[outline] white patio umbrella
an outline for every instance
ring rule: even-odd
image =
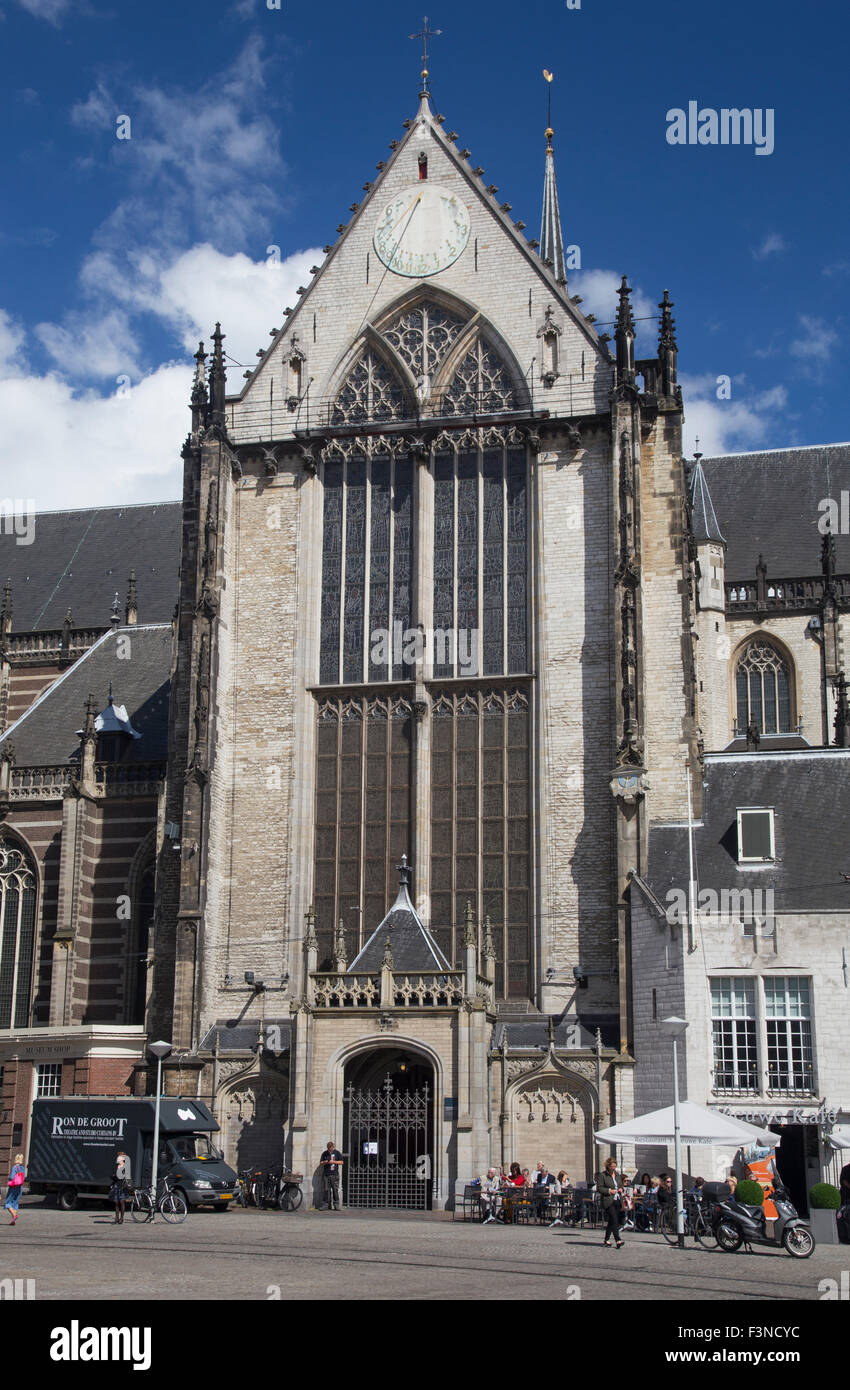
[[[829,1145],[833,1148],[838,1149],[850,1149],[850,1127],[836,1125],[827,1137]]]
[[[722,1113],[689,1101],[682,1101],[679,1106],[681,1142],[687,1146],[726,1146],[736,1148],[755,1143],[764,1144],[778,1143],[779,1136]],[[674,1141],[674,1109],[670,1106],[596,1132],[594,1138],[601,1143],[620,1144],[668,1144]]]

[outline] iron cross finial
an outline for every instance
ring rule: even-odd
[[[423,86],[423,90],[427,93],[428,66],[428,58],[427,43],[429,38],[440,36],[443,32],[440,30],[431,30],[429,27],[428,17],[424,15],[423,22],[423,30],[409,35],[409,39],[422,39],[423,43],[422,67],[421,74]]]

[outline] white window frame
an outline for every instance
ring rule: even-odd
[[[36,1064],[36,1075],[35,1098],[57,1098],[61,1096],[62,1073],[62,1062],[45,1062]]]
[[[748,864],[775,863],[775,833],[774,808],[760,807],[744,807],[736,809],[738,862]],[[751,814],[767,815],[768,819],[770,839],[770,856],[745,856],[743,852],[742,817]]]

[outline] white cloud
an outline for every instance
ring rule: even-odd
[[[805,359],[810,362],[814,360],[822,364],[830,358],[833,349],[839,340],[838,332],[830,327],[823,319],[807,315],[798,315],[799,322],[804,334],[790,342],[789,351],[793,356]]]
[[[22,355],[25,338],[25,332],[22,326],[11,318],[5,310],[0,309],[0,374],[5,376],[18,375],[25,369]]]
[[[612,333],[618,305],[618,296],[622,275],[610,270],[596,269],[577,272],[570,278],[570,289],[580,294],[583,302],[579,307],[583,314],[593,313],[598,321],[597,326],[600,331]],[[636,356],[641,357],[656,353],[658,307],[641,289],[634,287],[631,297],[632,311],[636,321]]]
[[[101,81],[91,92],[85,101],[76,103],[71,109],[70,116],[73,124],[83,129],[96,130],[111,126],[119,113],[116,108],[116,104]]]
[[[186,366],[164,365],[122,395],[77,394],[56,374],[7,376],[0,380],[0,412],[5,424],[0,439],[0,475],[19,480],[40,510],[173,499],[181,496],[182,472],[180,448],[189,424],[187,404],[192,374]]]
[[[779,385],[762,392],[750,391],[741,377],[733,380],[731,399],[717,399],[717,378],[708,373],[693,377],[680,377],[684,397],[685,421],[683,432],[683,445],[686,456],[693,454],[698,437],[701,454],[712,456],[766,447],[770,439],[777,435],[776,422],[787,408],[788,398],[786,387]]]
[[[57,25],[71,7],[72,0],[17,0],[23,9],[35,17],[43,19],[52,24]]]
[[[753,259],[761,260],[771,255],[780,253],[788,249],[787,244],[782,236],[777,233],[769,233],[764,239],[759,247],[752,250]]]
[[[47,323],[37,324],[35,331],[40,340],[60,369],[70,376],[100,379],[126,373],[141,377],[142,371],[137,355],[136,346],[127,315],[120,310],[115,309],[95,318],[77,314],[68,315],[63,326]]]

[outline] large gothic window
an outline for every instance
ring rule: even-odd
[[[468,415],[516,410],[518,403],[510,373],[506,365],[482,338],[478,338],[463,358],[450,384],[443,394],[441,412],[448,415]]]
[[[36,880],[34,871],[28,859],[16,844],[0,836],[0,1029],[27,1027],[29,1023],[35,931]]]
[[[524,447],[493,441],[480,447],[473,441],[462,442],[458,450],[445,446],[435,454],[434,547],[434,634],[453,632],[453,644],[435,642],[434,673],[436,678],[525,673],[528,668],[527,603],[527,467]]]
[[[477,921],[490,917],[497,960],[497,990],[505,998],[527,998],[530,982],[530,824],[529,713],[527,692],[518,690],[445,693],[436,699],[432,711],[432,799],[431,932],[449,959],[459,959],[458,933],[465,920],[466,902],[471,901]]]
[[[756,640],[748,644],[736,667],[737,727],[742,734],[752,722],[763,735],[790,732],[792,718],[789,667],[777,649],[769,642]]]
[[[367,349],[347,377],[332,408],[330,421],[332,425],[357,424],[369,421],[388,421],[402,418],[406,415],[404,393],[400,382],[387,365],[372,349]]]
[[[329,459],[324,468],[324,503],[320,683],[325,684],[351,684],[411,678],[394,634],[410,629],[413,550],[412,501],[413,479],[411,458],[355,452],[346,460]]]
[[[410,801],[411,705],[403,699],[391,696],[384,699],[323,700],[318,711],[315,870],[314,900],[320,964],[331,957],[335,925],[341,917],[346,932],[350,961],[388,910],[397,893],[398,881],[395,866],[410,847]]]
[[[464,326],[464,318],[433,302],[427,301],[403,310],[383,331],[384,336],[406,363],[417,382],[426,381],[432,377]]]

